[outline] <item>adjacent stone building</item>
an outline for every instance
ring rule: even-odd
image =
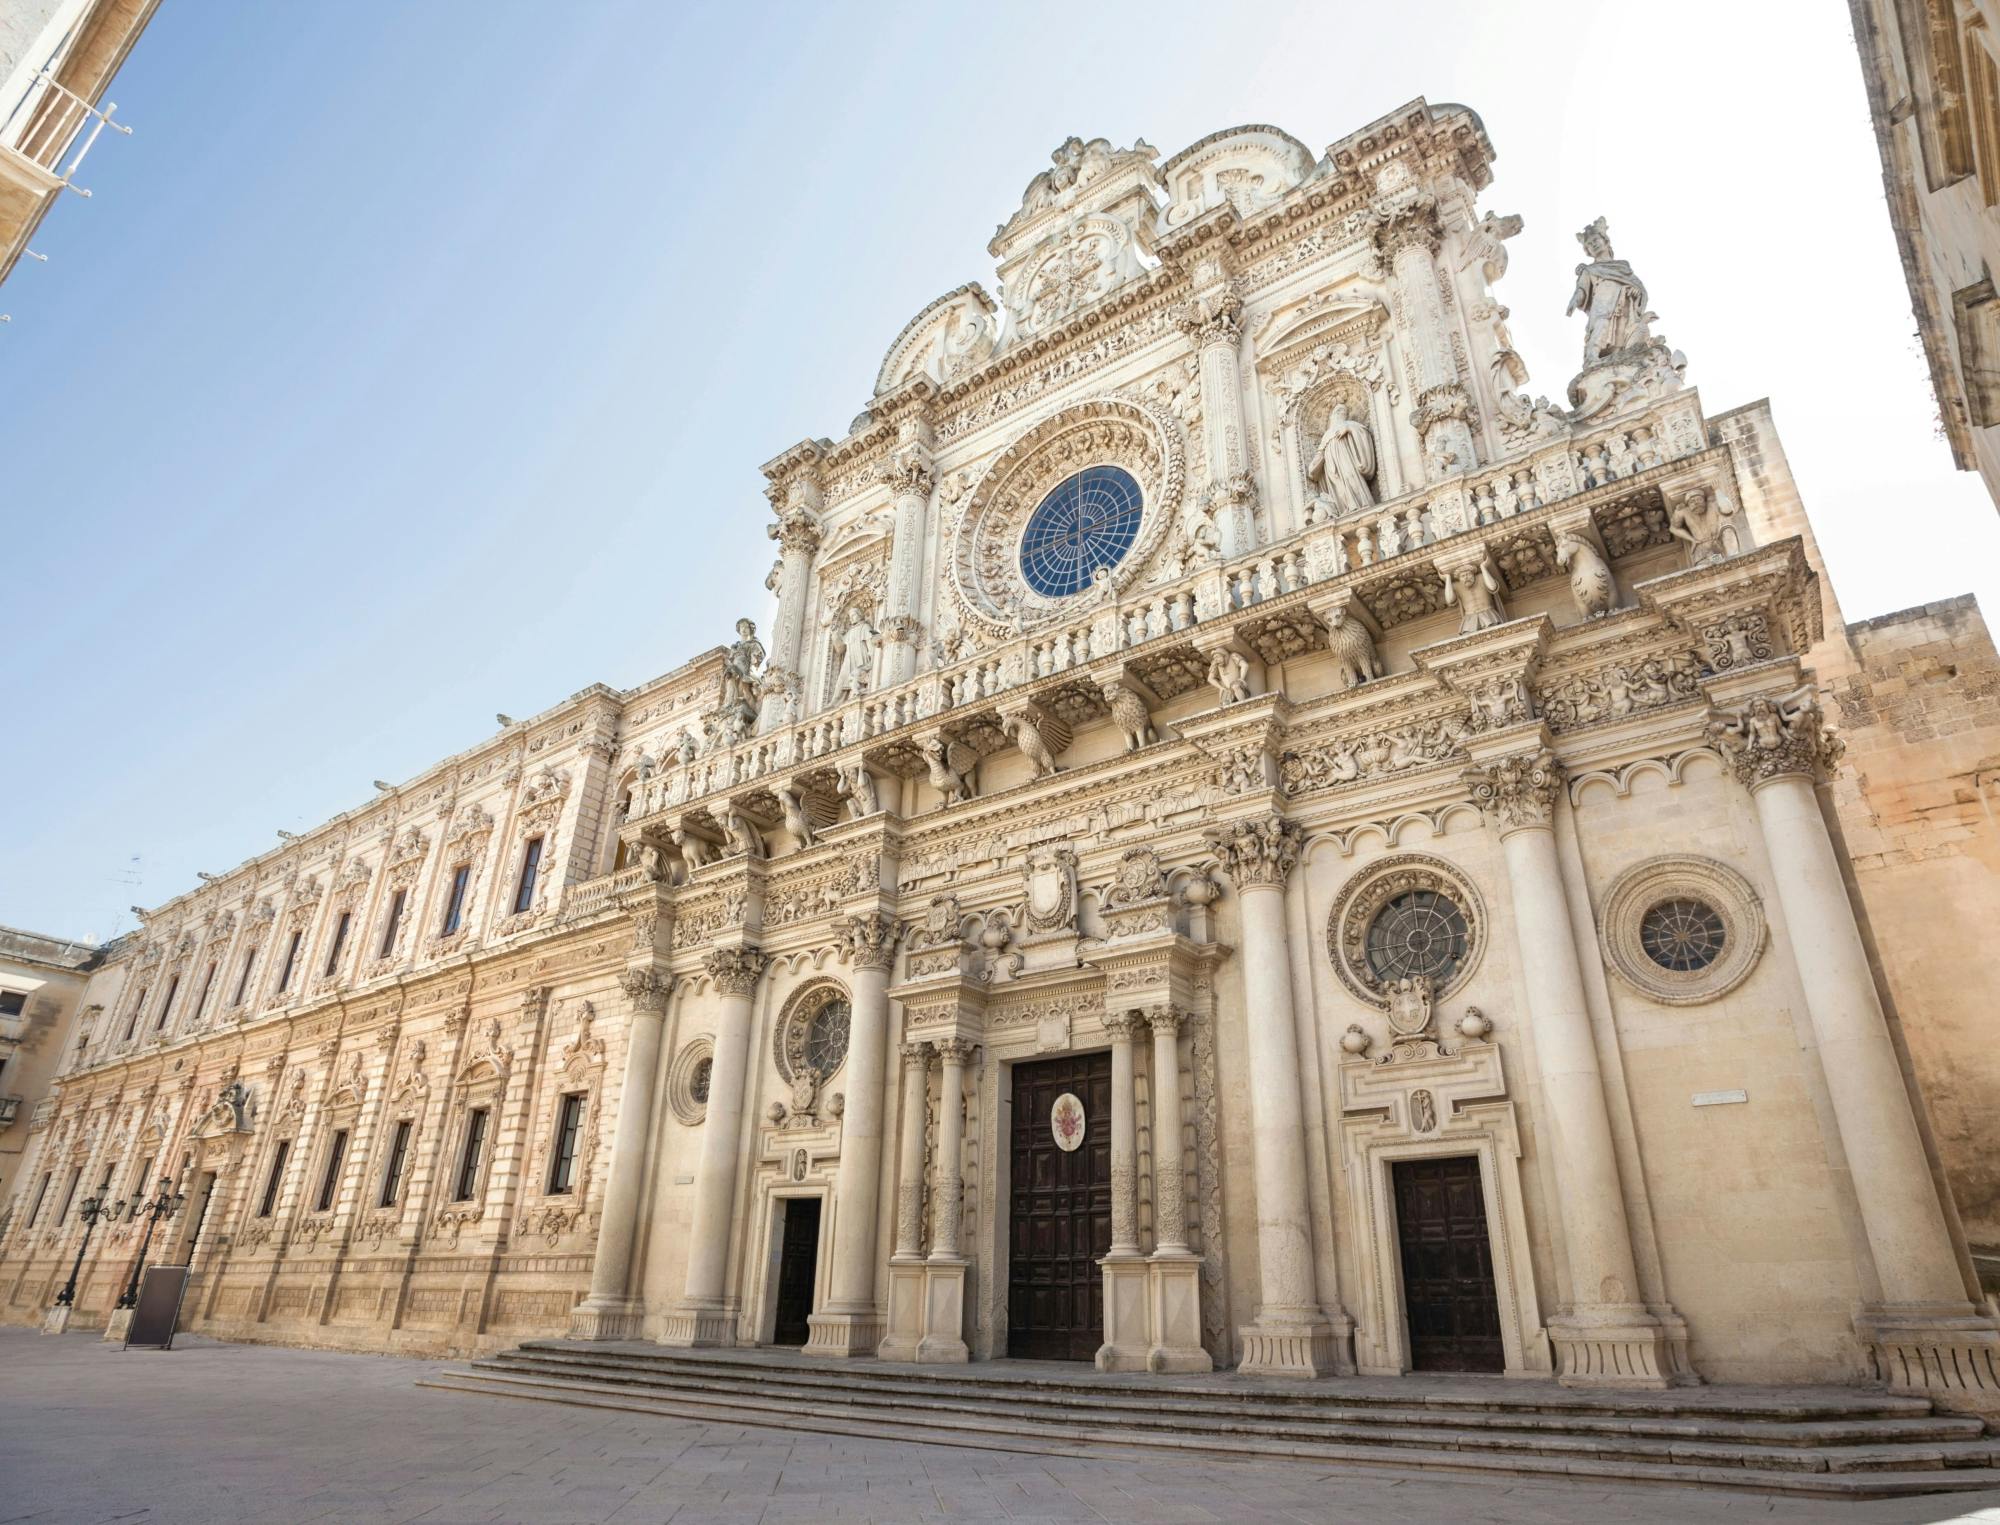
[[[36,1116],[70,1047],[77,1040],[77,1024],[84,1014],[83,991],[107,951],[96,946],[0,926],[0,1232],[4,1232],[10,1205],[18,1196],[23,1165]]]
[[[472,1351],[552,1332],[939,1362],[1035,1355],[1140,1371],[1492,1371],[1590,1385],[1883,1380],[1977,1408],[2000,1394],[2000,1328],[1980,1294],[1959,1215],[1991,1225],[1991,1068],[1957,1051],[1977,1002],[1949,916],[1922,925],[1909,907],[1948,893],[1975,919],[1995,904],[1982,766],[1992,650],[1969,606],[1845,630],[1765,406],[1709,414],[1601,219],[1579,234],[1583,361],[1562,406],[1530,393],[1496,293],[1519,221],[1480,207],[1494,153],[1472,110],[1417,101],[1315,152],[1275,126],[1223,130],[1176,153],[1069,139],[992,238],[1002,295],[961,284],[922,310],[887,349],[866,407],[840,440],[807,439],[767,463],[776,617],[634,691],[591,686],[149,913],[91,981],[102,1014],[66,1068],[0,1256],[0,1308],[39,1319],[80,1241],[72,1202],[164,1168],[188,1199],[155,1251],[193,1264],[186,1319],[223,1336],[413,1351]],[[118,1224],[86,1256],[77,1319],[102,1321],[138,1247]]]
[[[1995,296],[1993,267],[2000,259],[2000,14],[1996,0],[1848,0],[1883,169],[1886,199],[1938,405],[1940,426],[1960,470],[1977,470],[2000,504],[2000,299]]]

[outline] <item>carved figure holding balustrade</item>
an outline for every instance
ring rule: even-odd
[[[1218,704],[1224,706],[1245,701],[1252,697],[1249,662],[1241,653],[1229,647],[1220,647],[1210,654],[1206,677],[1208,682],[1218,690]]]
[[[1737,509],[1733,501],[1704,487],[1693,487],[1682,495],[1669,514],[1669,531],[1687,546],[1688,565],[1692,568],[1712,565],[1740,552],[1742,548],[1741,534],[1735,520]]]
[[[1443,600],[1446,605],[1459,607],[1461,612],[1460,634],[1469,634],[1505,623],[1507,616],[1498,579],[1489,558],[1483,558],[1477,563],[1467,562],[1454,567],[1444,578]]]

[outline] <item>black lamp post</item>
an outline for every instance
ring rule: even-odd
[[[101,1216],[116,1218],[118,1210],[124,1204],[106,1205],[101,1194],[84,1199],[79,1205],[79,1212],[86,1226],[84,1235],[69,1277],[55,1298],[55,1307],[68,1307],[73,1305],[81,1265],[95,1224]]]
[[[158,1196],[149,1203],[135,1203],[130,1211],[133,1216],[145,1215],[147,1223],[139,1254],[127,1286],[116,1306],[123,1309],[136,1307],[139,1285],[154,1228],[161,1219],[173,1217],[185,1202],[184,1195],[172,1189],[171,1184],[163,1181]]]

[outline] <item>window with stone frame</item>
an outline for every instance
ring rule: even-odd
[[[1953,312],[1958,341],[1959,365],[1971,425],[1984,429],[2000,423],[2000,300],[1991,277],[1953,293]]]
[[[468,1110],[460,1144],[458,1159],[454,1174],[453,1202],[468,1202],[476,1199],[484,1164],[491,1113],[488,1107],[473,1107]]]
[[[291,1147],[290,1139],[278,1140],[275,1147],[257,1214],[258,1218],[270,1218],[275,1211]]]
[[[1935,192],[1975,172],[1971,117],[1967,109],[1966,77],[1954,0],[1896,0],[1896,16],[1910,88],[1916,105],[1915,117],[1928,190]]]
[[[1980,19],[1966,29],[1963,49],[1967,89],[1967,108],[1970,117],[1976,166],[1979,174],[1983,204],[1989,207],[2000,205],[2000,63],[1996,63],[1990,32]]]

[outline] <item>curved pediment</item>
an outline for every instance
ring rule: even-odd
[[[1253,123],[1212,134],[1174,155],[1160,171],[1171,199],[1163,220],[1167,228],[1178,227],[1221,205],[1231,205],[1239,218],[1247,218],[1279,200],[1313,173],[1316,158],[1303,143],[1274,126]]]
[[[954,289],[929,304],[905,326],[884,357],[873,389],[878,397],[922,374],[942,384],[970,371],[991,355],[998,332],[996,304],[976,281]]]

